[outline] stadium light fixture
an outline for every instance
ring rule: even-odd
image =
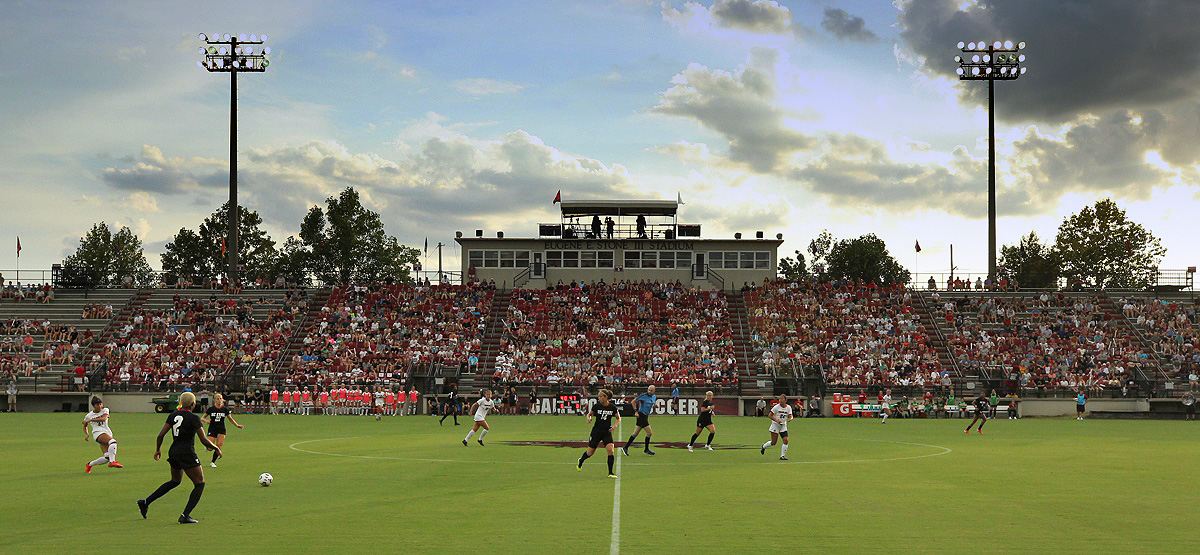
[[[199,33],[199,39],[205,44],[197,50],[204,59],[196,62],[198,66],[212,73],[230,73],[231,86],[229,187],[230,191],[226,248],[228,260],[227,276],[231,283],[238,280],[239,271],[238,256],[237,154],[237,74],[246,72],[257,73],[264,72],[270,63],[267,57],[270,53],[270,47],[264,47],[256,55],[254,45],[262,45],[266,40],[266,35],[241,35]]]
[[[1025,55],[1018,52],[1026,47],[1026,43],[1022,41],[1015,44],[1010,40],[1001,41],[997,40],[990,44],[981,41],[964,44],[960,41],[957,46],[961,52],[981,52],[982,54],[972,54],[969,62],[964,56],[956,55],[953,60],[959,65],[955,72],[961,80],[986,80],[988,84],[989,146],[988,203],[988,276],[994,285],[996,278],[996,258],[997,248],[996,225],[994,97],[994,84],[996,80],[1014,80],[1026,73]]]

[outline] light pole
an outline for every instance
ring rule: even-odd
[[[1024,65],[1025,55],[1018,52],[1026,47],[1025,42],[1015,44],[1011,41],[996,41],[990,44],[980,41],[967,43],[959,42],[957,46],[963,54],[953,57],[959,65],[956,71],[961,80],[986,80],[988,84],[989,148],[988,205],[988,276],[994,286],[996,282],[996,254],[997,250],[996,223],[995,149],[994,124],[994,81],[999,80],[1015,80],[1026,72]]]
[[[262,45],[266,40],[266,35],[244,34],[237,36],[216,34],[210,35],[201,33],[198,38],[206,44],[198,49],[204,60],[197,61],[198,66],[211,72],[226,72],[231,74],[230,146],[228,228],[227,249],[228,263],[227,276],[231,283],[238,281],[238,215],[237,190],[237,74],[241,72],[264,72],[270,63],[266,56],[270,54],[270,48],[266,47],[256,52],[256,45]]]

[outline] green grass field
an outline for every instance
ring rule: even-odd
[[[203,467],[208,484],[192,527],[175,523],[191,489],[188,481],[152,506],[148,521],[139,517],[134,503],[168,478],[168,464],[150,458],[162,415],[115,414],[111,421],[125,469],[98,468],[85,476],[83,463],[100,455],[96,443],[84,440],[80,414],[0,414],[0,552],[150,552],[187,544],[204,551],[394,551],[428,553],[462,549],[533,553],[605,553],[615,540],[623,552],[723,552],[775,549],[827,552],[943,552],[1162,553],[1195,551],[1192,499],[1200,423],[1056,419],[992,420],[981,435],[963,436],[964,420],[794,420],[788,462],[778,461],[778,446],[761,456],[757,448],[767,437],[765,419],[717,417],[716,452],[658,446],[652,459],[635,450],[620,460],[620,480],[607,479],[603,452],[575,471],[580,449],[518,443],[586,440],[588,427],[582,418],[561,416],[493,417],[486,447],[460,445],[468,426],[440,426],[433,417],[373,418],[358,417],[238,416],[246,430],[232,430],[218,468]],[[655,441],[686,442],[695,427],[691,417],[655,417]],[[275,485],[260,488],[256,480],[262,471],[274,474]],[[613,531],[615,488],[620,494],[618,530]]]

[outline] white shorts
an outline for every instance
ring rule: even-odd
[[[474,417],[474,419],[475,422],[484,422],[486,419],[486,417],[479,417],[478,416]]]
[[[112,434],[110,431],[102,430],[93,430],[92,433],[92,438],[94,441],[98,439],[100,435],[104,434],[108,434],[112,438]]]
[[[787,432],[787,423],[781,424],[773,422],[772,423],[769,428],[769,432],[774,433],[780,433]]]

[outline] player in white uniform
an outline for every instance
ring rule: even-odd
[[[885,423],[890,415],[890,409],[892,397],[891,396],[891,391],[889,388],[885,393],[882,401],[880,413],[881,415],[881,423]]]
[[[88,438],[88,426],[91,425],[90,437],[98,443],[102,452],[102,456],[88,463],[85,468],[85,473],[91,474],[91,467],[106,464],[110,467],[117,468],[123,468],[116,460],[117,442],[113,437],[108,422],[110,415],[109,409],[104,407],[102,401],[99,397],[92,397],[91,403],[92,410],[84,417],[83,424],[85,431],[85,442]]]
[[[493,394],[491,390],[484,390],[484,397],[475,402],[471,407],[474,412],[474,425],[462,442],[464,446],[468,446],[468,440],[475,434],[476,430],[482,428],[477,443],[483,447],[483,439],[490,430],[489,426],[485,419],[488,413],[494,409],[496,403],[493,399]]]
[[[788,402],[786,395],[780,395],[777,404],[771,408],[769,415],[772,422],[769,429],[771,436],[770,441],[763,444],[760,450],[760,454],[765,454],[765,449],[777,443],[778,438],[782,437],[782,443],[780,460],[788,460],[786,456],[788,448],[788,432],[787,427],[788,423],[793,417],[793,412],[792,408]]]

